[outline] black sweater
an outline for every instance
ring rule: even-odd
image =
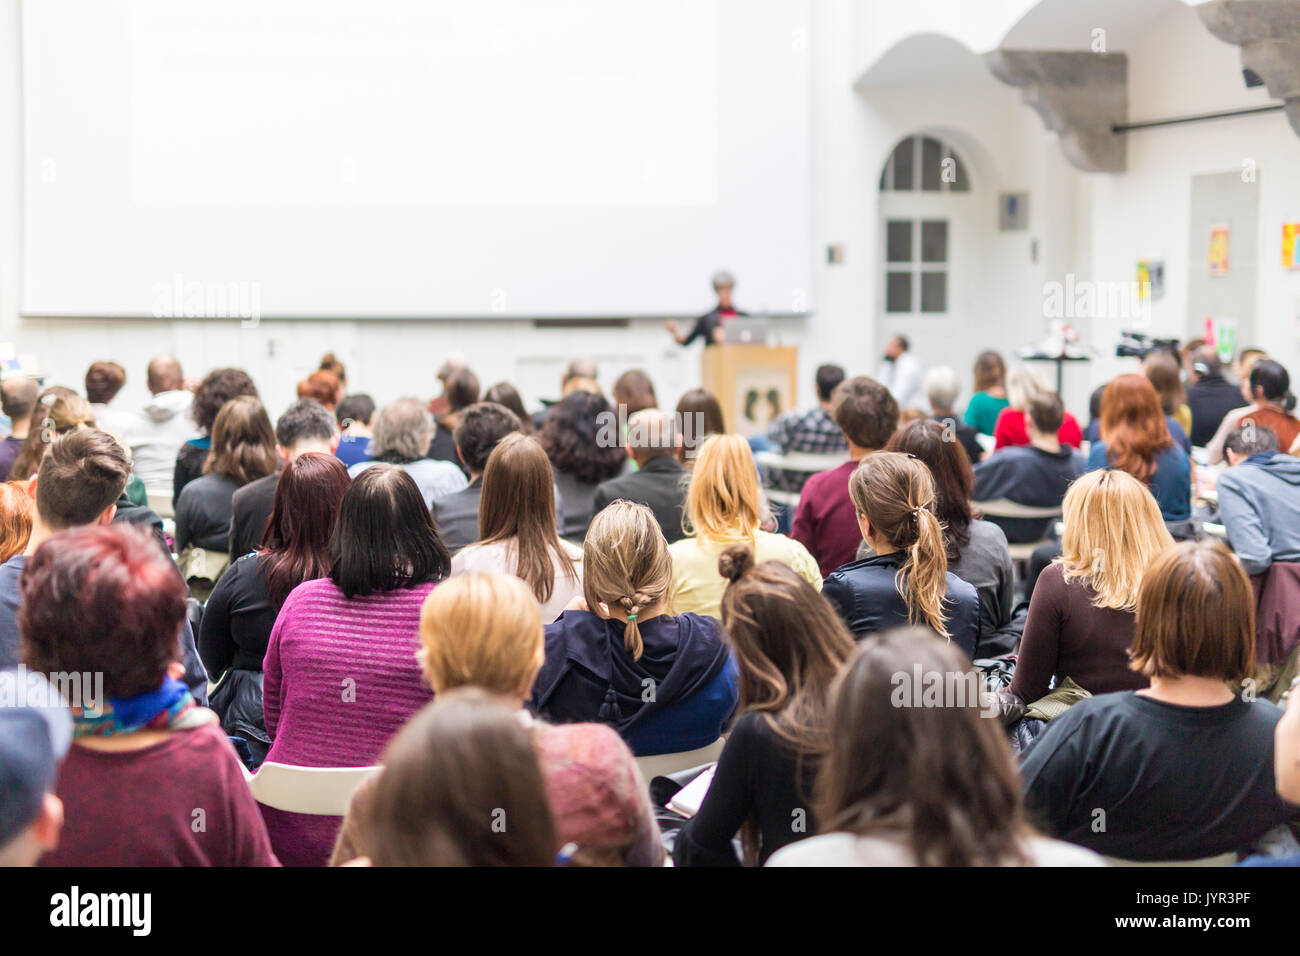
[[[774,851],[817,832],[810,808],[817,761],[806,756],[801,759],[770,727],[763,715],[752,711],[736,720],[722,753],[711,785],[699,812],[679,831],[672,855],[676,866],[740,866],[732,840],[746,821],[752,818],[757,826],[759,841],[758,862],[761,866]]]
[[[260,672],[277,615],[271,604],[270,596],[262,569],[263,556],[254,554],[237,559],[221,577],[206,603],[201,623],[198,647],[201,658],[214,679],[231,667]]]

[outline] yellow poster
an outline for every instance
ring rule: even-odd
[[[1223,276],[1229,273],[1229,241],[1230,231],[1227,226],[1217,226],[1210,229],[1210,237],[1208,257],[1208,271],[1211,276]]]
[[[1297,241],[1300,237],[1300,223],[1283,223],[1282,228],[1282,244],[1281,263],[1283,268],[1290,269],[1300,268],[1300,260],[1297,255]]]

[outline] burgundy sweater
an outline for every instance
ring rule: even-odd
[[[264,663],[264,711],[266,728],[272,740],[267,761],[310,767],[355,767],[376,765],[391,736],[433,696],[416,662],[420,607],[434,584],[347,599],[328,578],[304,582],[290,593],[275,622]],[[262,811],[277,854],[285,865],[326,865],[342,818],[289,813],[263,806]]]
[[[849,461],[831,470],[811,475],[803,486],[790,535],[804,545],[817,561],[823,578],[841,566],[855,560],[857,551],[863,540],[856,516],[856,510],[848,491],[849,479],[859,462]]]
[[[60,769],[56,793],[63,802],[65,822],[57,848],[42,858],[41,866],[109,867],[130,866],[273,866],[278,864],[256,803],[243,776],[235,753],[221,728],[216,723],[172,733],[160,742],[134,751],[100,751],[73,744]]]
[[[1145,688],[1149,682],[1147,678],[1129,669],[1127,651],[1133,640],[1135,617],[1133,613],[1109,608],[1098,608],[1092,605],[1093,591],[1079,580],[1066,583],[1061,565],[1053,563],[1041,573],[1035,584],[1020,646],[1017,664],[1010,690],[1027,703],[1032,703],[1048,693],[1050,679],[1055,675],[1057,685],[1067,677],[1094,695]]]

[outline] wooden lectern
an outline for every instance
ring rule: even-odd
[[[765,433],[768,423],[779,414],[793,408],[797,389],[797,348],[792,346],[770,346],[758,344],[718,344],[704,348],[701,361],[702,387],[717,396],[722,407],[727,431],[747,436]]]

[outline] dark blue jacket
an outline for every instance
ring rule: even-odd
[[[567,611],[545,629],[545,662],[534,685],[528,709],[552,723],[600,721],[616,729],[637,756],[693,750],[715,742],[734,709],[737,697],[735,668],[716,619],[691,613],[653,617],[640,625],[644,653],[634,662],[624,643],[625,624],[584,611]]]
[[[855,636],[860,637],[909,624],[907,603],[895,584],[896,574],[907,554],[900,551],[859,560],[843,566],[825,578],[821,592],[835,608]],[[969,657],[973,657],[979,634],[980,604],[976,588],[947,571],[947,593],[945,601],[945,622],[953,643]]]

